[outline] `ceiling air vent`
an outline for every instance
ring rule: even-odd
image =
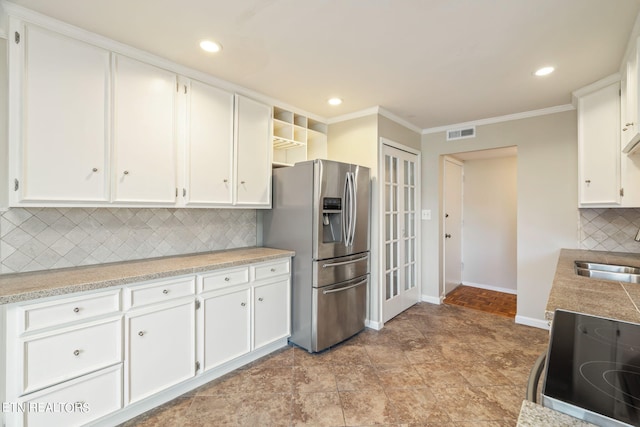
[[[469,138],[474,138],[476,135],[475,130],[475,126],[472,127],[450,130],[447,131],[447,141],[462,139]]]

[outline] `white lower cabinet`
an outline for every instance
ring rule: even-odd
[[[122,363],[113,366],[79,378],[41,393],[35,393],[20,402],[20,407],[28,409],[22,413],[21,421],[28,427],[75,426],[81,426],[116,411],[122,407]]]
[[[110,289],[11,304],[3,307],[6,356],[3,373],[0,377],[5,402],[3,421],[5,426],[68,426],[117,424],[178,396],[285,345],[290,332],[290,258],[275,260],[122,286]]]
[[[125,361],[128,387],[127,402],[132,403],[194,376],[195,372],[195,304],[193,298],[184,298],[173,303],[169,303],[133,311],[126,315],[127,349]]]
[[[253,348],[259,348],[280,338],[288,337],[290,333],[290,281],[288,278],[276,282],[261,285],[254,287],[254,326],[253,324],[254,335]]]
[[[251,316],[250,305],[250,288],[238,289],[240,290],[221,291],[202,296],[202,305],[200,313],[200,320],[203,348],[203,367],[205,371],[248,353],[251,349],[250,334],[250,320]]]

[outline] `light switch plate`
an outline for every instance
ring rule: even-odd
[[[431,210],[422,210],[421,213],[421,219],[424,220],[431,220]]]

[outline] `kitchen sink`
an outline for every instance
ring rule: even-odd
[[[640,268],[628,266],[612,264],[590,262],[586,261],[575,261],[575,266],[576,274],[581,276],[599,279],[618,281],[630,283],[640,283]]]

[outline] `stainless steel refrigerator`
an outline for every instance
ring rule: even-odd
[[[369,224],[370,184],[369,169],[361,166],[325,160],[314,160],[298,163],[292,167],[273,169],[273,195],[272,210],[263,212],[263,245],[271,247],[295,250],[292,268],[292,329],[291,342],[311,352],[319,352],[352,336],[364,329],[369,277]]]

